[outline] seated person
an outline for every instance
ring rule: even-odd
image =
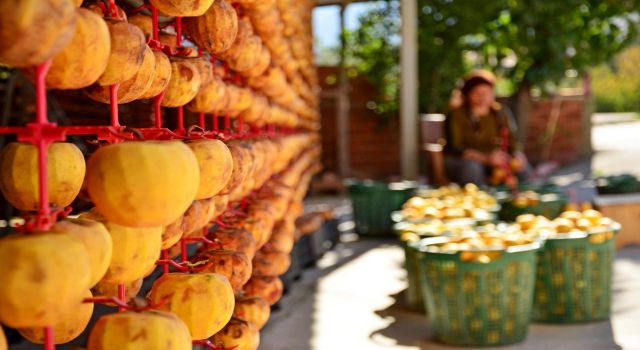
[[[521,171],[527,167],[527,161],[516,138],[516,131],[513,117],[508,108],[496,102],[494,89],[495,77],[491,72],[481,70],[473,72],[466,77],[461,92],[461,104],[450,112],[445,122],[446,143],[445,148],[445,167],[448,178],[462,185],[469,183],[486,186],[488,177],[492,175],[493,169],[502,169],[509,165]]]

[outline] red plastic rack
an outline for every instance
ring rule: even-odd
[[[38,211],[25,218],[25,223],[18,229],[25,233],[48,230],[57,221],[67,216],[71,212],[70,208],[52,209],[49,205],[47,167],[47,152],[49,145],[55,142],[64,141],[68,135],[94,135],[97,140],[108,144],[136,140],[183,140],[207,138],[227,140],[277,136],[295,133],[294,129],[277,127],[271,124],[261,128],[251,125],[247,125],[237,117],[234,128],[228,115],[222,117],[224,126],[220,127],[220,116],[211,115],[211,130],[206,130],[206,116],[203,112],[198,115],[198,125],[185,129],[183,106],[177,108],[177,127],[174,131],[163,127],[161,102],[165,93],[154,97],[154,127],[133,129],[120,124],[118,104],[118,84],[110,86],[110,125],[100,126],[60,126],[48,120],[46,86],[46,76],[51,64],[51,59],[35,67],[35,96],[36,114],[35,121],[22,127],[0,127],[0,134],[15,134],[18,141],[30,143],[37,147],[38,155],[39,194],[40,201]],[[178,49],[174,50],[159,41],[158,9],[146,3],[132,11],[150,10],[152,15],[153,33],[147,42],[152,48],[162,50],[170,56],[183,56],[191,53],[191,49],[182,47],[182,33],[181,18],[176,17],[174,26],[177,36]],[[179,243],[181,247],[181,263],[168,259],[168,252],[163,250],[161,258],[156,264],[161,265],[164,273],[168,273],[170,265],[177,270],[194,272],[207,266],[190,266],[187,261],[186,250],[187,243],[203,243],[209,245],[217,245],[221,243],[202,238],[183,238]],[[128,310],[142,311],[160,306],[152,305],[140,308],[126,305],[126,292],[124,284],[119,284],[117,298],[88,298],[84,302],[116,304],[120,311]],[[119,18],[118,9],[114,0],[109,0],[107,5],[99,3],[103,11],[109,18]],[[44,350],[55,350],[54,336],[52,327],[45,327]],[[241,85],[242,79],[238,74],[230,74],[225,64],[225,80]],[[231,350],[217,347],[209,341],[194,341],[195,344],[218,350]],[[214,222],[210,224],[223,224],[220,222]]]

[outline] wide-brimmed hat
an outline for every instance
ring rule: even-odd
[[[466,97],[476,86],[483,85],[488,85],[494,87],[496,80],[496,76],[491,72],[487,70],[474,70],[465,76],[463,84],[460,90]]]

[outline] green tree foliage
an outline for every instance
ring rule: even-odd
[[[468,68],[465,64],[465,52],[469,46],[464,37],[482,32],[486,23],[493,19],[502,7],[503,0],[486,0],[479,2],[475,0],[418,0],[419,10],[418,17],[419,29],[418,34],[420,101],[420,110],[426,112],[441,112],[446,110],[451,92],[456,83]]]
[[[376,113],[384,117],[391,117],[398,109],[399,77],[400,73],[398,64],[399,60],[400,24],[399,3],[395,1],[384,1],[377,4],[374,8],[359,19],[359,26],[357,30],[344,32],[346,61],[349,66],[355,68],[359,74],[365,75],[372,84],[378,88],[378,95],[374,98],[370,107]]]
[[[538,85],[543,91],[552,91],[564,76],[567,69],[574,69],[580,73],[611,58],[638,36],[637,29],[639,0],[483,0],[419,0],[419,22],[420,112],[440,112],[446,110],[450,93],[464,72],[473,67],[489,67],[509,79],[516,90]],[[385,106],[379,112],[386,113],[397,109],[398,53],[399,17],[398,0],[387,0],[385,5],[360,17],[360,29],[345,34],[348,46],[349,62],[354,62],[360,73],[365,74],[378,86],[383,87],[379,106]]]
[[[637,37],[636,23],[638,19],[637,13],[631,13],[639,8],[640,0],[573,0],[551,1],[529,0],[507,0],[507,6],[501,10],[495,19],[487,23],[483,31],[476,36],[480,39],[475,46],[484,54],[484,63],[488,64],[512,80],[520,88],[536,85],[545,91],[551,91],[564,76],[567,69],[573,69],[581,73],[594,66],[610,59]],[[510,56],[516,57],[515,65],[511,67],[504,67],[503,60]]]
[[[640,45],[634,45],[624,50],[612,60],[610,64],[604,64],[597,67],[590,71],[592,82],[593,94],[595,98],[597,111],[602,112],[617,112],[640,111]]]

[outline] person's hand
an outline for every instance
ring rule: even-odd
[[[480,163],[484,165],[487,165],[489,161],[489,156],[483,153],[476,150],[470,149],[468,149],[464,151],[463,158],[466,159],[475,161]]]
[[[496,167],[503,166],[509,162],[509,155],[505,152],[498,150],[494,150],[489,156],[489,164]]]
[[[528,164],[528,161],[526,156],[523,152],[519,151],[516,151],[514,157],[517,159],[523,164]]]
[[[527,158],[523,152],[517,151],[514,155],[514,157],[510,160],[510,164],[511,168],[514,172],[520,172],[526,168],[528,164]]]

